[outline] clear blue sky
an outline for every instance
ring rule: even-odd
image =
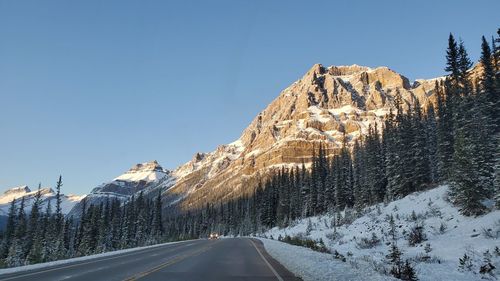
[[[53,186],[59,174],[63,175],[65,193],[86,193],[98,184],[118,176],[135,163],[156,159],[165,167],[171,169],[189,160],[196,151],[211,151],[218,145],[234,141],[256,115],[286,87],[299,78],[315,63],[334,65],[358,64],[372,66],[385,65],[413,79],[443,75],[444,54],[449,31],[462,37],[473,59],[479,58],[480,35],[493,35],[499,25],[500,1],[317,1],[37,1],[0,1],[0,192],[11,186],[25,184],[35,187],[38,183]]]

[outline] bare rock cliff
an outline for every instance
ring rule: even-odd
[[[176,182],[173,187],[164,192],[164,200],[169,204],[180,203],[182,208],[187,208],[203,206],[207,202],[215,202],[219,200],[227,200],[252,193],[259,180],[269,174],[270,170],[277,167],[307,164],[311,161],[314,148],[318,148],[321,142],[330,155],[336,153],[341,147],[344,133],[350,144],[368,131],[369,125],[380,124],[394,105],[394,99],[398,92],[401,96],[405,107],[412,106],[417,99],[423,107],[435,101],[435,81],[443,78],[427,80],[418,80],[412,83],[405,77],[386,67],[371,68],[357,65],[324,67],[317,63],[300,79],[282,91],[276,99],[253,120],[238,140],[230,144],[219,146],[215,152],[196,154],[191,161],[178,168],[173,172]]]

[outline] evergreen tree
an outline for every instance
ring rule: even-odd
[[[0,250],[0,259],[5,259],[7,256],[14,237],[17,216],[16,215],[16,199],[14,198],[11,202],[8,214],[7,222],[3,236],[2,242]]]
[[[412,159],[414,163],[413,170],[411,177],[416,190],[423,190],[427,184],[431,181],[431,175],[429,159],[429,153],[427,139],[428,139],[427,134],[430,133],[426,131],[426,127],[424,122],[420,104],[417,99],[414,104],[414,110],[413,108],[414,115],[411,121],[411,129],[413,132],[413,139],[411,148],[412,152]]]
[[[472,66],[472,63],[469,57],[463,41],[460,40],[458,51],[458,61],[457,59],[459,71],[458,82],[458,86],[460,90],[459,93],[462,96],[466,96],[472,94],[472,90],[471,83],[469,77],[469,70]],[[459,113],[461,112],[456,112]]]
[[[387,179],[387,188],[386,197],[390,200],[397,196],[398,189],[400,184],[400,164],[401,159],[399,155],[401,150],[400,143],[398,137],[397,125],[397,121],[391,110],[385,121],[385,126],[383,134],[383,143],[385,148],[386,148],[384,160],[385,172],[385,176]],[[395,105],[397,109],[397,115],[402,114],[400,106],[400,96],[396,95]]]
[[[450,32],[448,40],[448,47],[446,51],[446,64],[445,71],[449,72],[451,77],[452,77],[452,81],[457,82],[459,78],[458,78],[460,74],[460,66],[458,62],[459,60],[459,52],[457,43],[453,35]]]
[[[154,212],[152,226],[152,240],[158,242],[161,237],[163,234],[162,212],[162,211],[161,190],[159,190],[156,199],[154,208]]]
[[[450,187],[450,194],[453,201],[459,208],[462,214],[469,216],[474,215],[479,215],[485,212],[485,208],[481,201],[485,199],[485,195],[487,194],[480,184],[480,177],[477,168],[477,163],[475,163],[475,156],[473,151],[469,149],[470,145],[466,141],[464,134],[460,132],[456,138],[455,147],[453,176],[452,183]]]
[[[42,243],[42,258],[43,262],[50,261],[52,260],[53,252],[53,243],[54,239],[53,234],[53,216],[51,206],[51,201],[49,200],[46,207],[45,212],[43,215],[41,226],[41,233],[43,234]]]
[[[414,269],[409,262],[409,260],[407,259],[402,267],[400,279],[410,281],[417,281],[418,279],[416,275],[416,273]]]
[[[35,196],[32,206],[29,218],[27,246],[26,248],[30,250],[27,257],[27,264],[33,264],[42,262],[42,246],[41,236],[43,235],[40,231],[40,215],[41,193],[41,184],[39,184],[38,190]]]
[[[25,240],[27,228],[26,216],[24,211],[25,199],[23,196],[21,199],[20,205],[17,216],[16,222],[16,226],[11,244],[8,255],[6,259],[6,264],[11,267],[19,266],[24,265],[25,261],[26,253],[26,240]]]
[[[55,201],[56,199],[55,214],[55,223],[56,227],[55,230],[57,234],[61,231],[63,218],[61,206],[62,201],[61,196],[62,179],[62,176],[60,175],[56,184],[56,194]]]
[[[451,167],[453,160],[454,139],[453,136],[453,126],[452,97],[449,90],[446,90],[447,96],[443,90],[450,87],[444,87],[436,82],[435,91],[436,89],[437,103],[437,135],[436,133],[437,141],[437,150],[438,162],[437,160],[438,182],[444,182],[450,179]],[[449,80],[444,83],[449,86]]]
[[[434,109],[434,107],[431,102],[427,107],[425,121],[426,143],[426,150],[427,162],[429,166],[429,180],[433,183],[437,183],[439,179],[438,166],[438,157],[437,126],[437,122]]]
[[[355,206],[356,210],[361,211],[363,207],[368,206],[370,201],[370,197],[369,190],[366,183],[366,166],[364,148],[363,150],[358,141],[355,141],[353,149],[353,189],[355,201]]]
[[[373,204],[381,202],[384,199],[386,191],[386,181],[384,167],[383,163],[382,146],[380,142],[379,134],[378,130],[377,125],[373,126],[375,127],[369,126],[368,134],[365,141],[364,147],[365,151],[366,163],[366,181],[369,192],[370,203]]]
[[[394,277],[399,278],[401,277],[402,267],[402,263],[401,259],[402,253],[400,249],[396,245],[395,241],[393,241],[390,246],[388,255],[386,257],[388,261],[391,265],[391,269],[390,272]]]

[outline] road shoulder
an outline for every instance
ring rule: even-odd
[[[302,279],[298,277],[279,262],[268,253],[262,241],[258,239],[254,238],[250,238],[254,245],[260,252],[264,257],[265,259],[276,272],[283,280],[298,281],[302,280]]]

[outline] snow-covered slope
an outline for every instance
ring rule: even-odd
[[[25,212],[28,213],[31,209],[35,197],[38,190],[31,190],[28,186],[24,185],[8,189],[4,194],[0,195],[0,215],[7,215],[10,207],[11,202],[15,199],[17,200],[16,204],[18,207],[23,196],[25,200]],[[65,195],[63,194],[61,198],[63,203],[61,205],[63,214],[67,214],[78,202],[86,196],[84,195],[80,196],[76,195]],[[55,205],[55,191],[50,188],[40,188],[42,203],[42,208],[43,210],[47,205],[50,201],[53,208]]]
[[[487,250],[491,255],[492,263],[497,269],[493,272],[500,277],[500,252],[495,252],[495,247],[500,247],[500,211],[496,210],[480,217],[464,217],[447,200],[447,186],[442,186],[424,192],[416,193],[386,205],[382,204],[366,209],[364,214],[356,219],[354,213],[342,212],[342,218],[335,228],[333,215],[320,216],[295,222],[292,226],[282,229],[274,228],[265,233],[266,237],[277,239],[286,235],[306,237],[317,240],[322,239],[328,248],[335,250],[346,257],[346,263],[355,271],[359,268],[371,268],[374,274],[372,280],[384,280],[388,277],[382,272],[389,269],[386,258],[392,238],[389,234],[391,214],[394,219],[397,232],[397,245],[403,252],[403,259],[409,259],[415,267],[419,280],[461,280],[465,281],[474,280],[498,280],[492,276],[479,274],[479,267],[484,264],[483,255]],[[410,246],[407,238],[413,227],[418,224],[423,225],[426,240],[414,246]],[[465,253],[472,258],[472,271],[459,269],[459,260]],[[369,241],[374,236],[381,241],[371,246],[361,240]],[[299,255],[289,254],[296,260],[300,259]],[[322,268],[317,268],[318,274],[322,272]],[[279,251],[274,248],[275,252],[279,255]]]
[[[87,195],[86,200],[87,206],[91,204],[99,204],[108,199],[118,198],[120,201],[124,201],[141,191],[147,196],[151,194],[155,190],[161,189],[165,190],[174,184],[175,180],[170,171],[163,169],[157,161],[152,161],[134,165],[131,169],[109,182],[104,183],[96,187]],[[75,205],[68,215],[78,218],[81,212],[82,206],[82,201],[79,204]]]

